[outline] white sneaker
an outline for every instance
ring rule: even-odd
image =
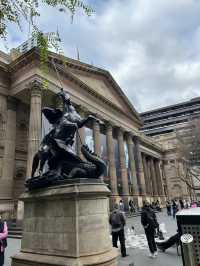
[[[154,258],[154,254],[150,253],[149,256],[150,258]]]
[[[158,256],[158,252],[156,252],[158,251],[154,252],[153,256],[156,257]]]

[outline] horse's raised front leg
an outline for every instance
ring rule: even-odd
[[[34,156],[32,165],[31,178],[33,178],[36,171],[38,167],[40,159],[40,155],[38,151]]]

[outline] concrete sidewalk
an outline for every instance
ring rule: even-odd
[[[158,252],[158,257],[154,259],[148,257],[149,252],[148,249],[147,244],[148,243],[144,243],[144,231],[141,225],[140,219],[142,219],[139,217],[135,217],[127,219],[127,225],[125,230],[127,231],[127,228],[131,228],[131,226],[135,226],[135,233],[136,233],[138,239],[141,235],[141,240],[138,241],[138,243],[132,243],[132,247],[127,248],[127,253],[131,256],[129,256],[125,258],[121,258],[121,256],[119,256],[119,262],[118,266],[147,266],[151,265],[156,266],[181,266],[182,264],[182,257],[177,255],[177,251],[175,247],[173,247],[169,249],[164,253],[162,252]],[[166,215],[166,211],[161,213],[157,213],[157,215],[159,223],[165,223],[167,231],[167,236],[170,236],[176,233],[177,227],[176,222],[173,218]],[[130,243],[126,244],[130,246]],[[146,238],[145,237],[145,242],[146,242]]]
[[[125,230],[134,226],[137,237],[137,243],[126,243],[130,246],[127,250],[127,252],[130,256],[123,258],[119,255],[119,259],[118,266],[152,266],[181,266],[182,262],[181,257],[177,257],[176,248],[171,248],[164,253],[159,253],[157,259],[152,259],[148,257],[148,250],[145,243],[146,241],[144,237],[144,231],[141,225],[140,220],[140,216],[127,219],[127,225]],[[17,239],[8,239],[8,246],[6,250],[6,255],[5,266],[11,266],[11,262],[10,257],[17,253],[20,249],[21,241]],[[168,217],[165,212],[157,214],[159,223],[164,222],[168,231],[167,235],[171,236],[176,233],[176,221],[172,217]]]

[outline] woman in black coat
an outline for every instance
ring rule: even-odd
[[[144,228],[145,233],[147,240],[150,252],[150,257],[153,258],[157,256],[157,247],[155,241],[155,231],[159,226],[154,210],[151,208],[149,203],[147,202],[145,202],[142,210],[141,217],[141,222]]]

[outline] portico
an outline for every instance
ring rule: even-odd
[[[81,156],[81,143],[85,143],[107,162],[108,173],[104,178],[112,192],[111,203],[118,202],[121,197],[128,208],[128,200],[132,199],[141,206],[143,200],[156,201],[154,200],[164,201],[166,197],[163,187],[165,183],[162,165],[163,151],[161,146],[154,144],[151,139],[140,133],[141,121],[136,111],[108,71],[67,58],[65,66],[59,59],[58,55],[50,53],[49,62],[53,57],[59,71],[64,90],[68,91],[74,104],[81,115],[93,114],[99,119],[100,123],[95,122],[79,130],[75,145],[75,151]],[[0,126],[2,136],[0,140],[0,165],[1,169],[0,204],[9,213],[14,211],[14,203],[18,201],[18,197],[24,190],[23,183],[25,179],[31,175],[32,159],[39,146],[42,135],[42,130],[48,130],[48,126],[41,116],[41,107],[46,106],[55,106],[51,96],[59,92],[60,88],[54,67],[49,63],[49,73],[43,73],[39,66],[39,57],[38,50],[34,48],[8,64],[12,72],[6,72],[6,67],[1,70],[5,78],[11,77],[11,82],[6,83],[6,79],[1,79],[0,98],[2,118]],[[43,88],[44,80],[48,82],[48,91]]]

